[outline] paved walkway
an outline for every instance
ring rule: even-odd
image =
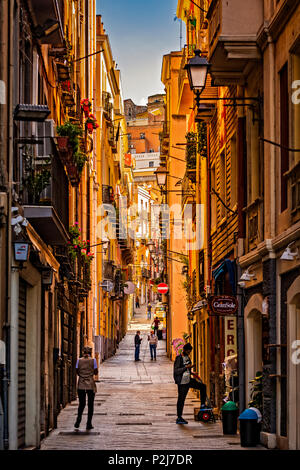
[[[177,387],[174,383],[172,374],[173,370],[172,362],[167,358],[165,351],[165,341],[159,341],[157,362],[151,361],[147,337],[151,322],[145,319],[145,308],[142,307],[135,316],[129,327],[128,333],[122,342],[116,355],[101,365],[100,372],[100,381],[97,385],[98,391],[95,401],[94,431],[85,433],[85,415],[82,422],[81,431],[75,433],[73,428],[76,418],[77,402],[72,403],[61,412],[58,421],[58,428],[42,442],[41,450],[196,450],[200,449],[229,450],[241,449],[238,436],[223,436],[220,422],[213,424],[205,424],[194,421],[194,408],[200,404],[191,390],[188,395],[184,412],[184,417],[189,421],[189,425],[181,426],[175,425],[176,415]],[[137,329],[141,330],[143,338],[140,357],[142,362],[134,362],[134,335]]]

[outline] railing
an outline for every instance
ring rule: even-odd
[[[102,185],[102,203],[105,204],[111,204],[114,200],[113,190],[112,186],[104,185]]]
[[[52,206],[55,210],[61,221],[67,229],[69,221],[68,206],[67,202],[69,196],[68,181],[64,168],[55,150],[53,145],[51,145],[53,153],[48,155],[37,157],[23,153],[23,188],[22,201],[24,205],[45,206]]]
[[[108,118],[110,121],[112,118],[112,113],[113,105],[111,102],[111,94],[107,92],[103,91],[102,94],[102,102],[103,108],[106,118]]]
[[[103,279],[105,280],[109,280],[113,281],[114,279],[114,271],[115,267],[112,260],[108,260],[110,261],[104,261],[103,266]]]

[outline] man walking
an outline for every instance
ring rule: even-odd
[[[153,361],[153,358],[156,362],[156,352],[157,348],[158,340],[157,336],[155,335],[153,330],[152,329],[149,336],[148,334],[148,342],[149,340],[150,349],[151,361]]]
[[[147,306],[147,319],[150,320],[151,320],[151,315],[152,307],[150,301]]]
[[[76,422],[74,428],[79,429],[82,418],[83,412],[85,408],[86,404],[86,395],[88,398],[88,417],[86,427],[87,431],[93,429],[92,421],[94,410],[94,402],[95,394],[97,390],[96,385],[94,380],[94,376],[98,374],[98,371],[96,359],[91,358],[92,349],[88,347],[85,347],[83,353],[83,357],[77,360],[76,369],[78,377],[79,375],[78,384],[78,393],[79,401],[78,414]]]
[[[154,332],[158,337],[158,331],[160,323],[160,321],[158,317],[156,316],[154,319],[153,323],[152,324],[154,327]]]
[[[142,340],[142,338],[140,338],[140,331],[137,331],[136,335],[135,336],[135,361],[140,361],[139,357],[140,351],[140,347]]]
[[[176,357],[174,365],[174,380],[178,387],[177,415],[177,419],[176,424],[188,424],[188,422],[182,417],[185,400],[187,395],[190,388],[200,390],[201,404],[201,408],[205,408],[206,398],[206,385],[195,380],[191,378],[191,370],[196,366],[192,364],[189,356],[193,348],[190,343],[184,345],[182,354]]]
[[[140,307],[140,303],[139,298],[140,297],[136,296],[136,309],[139,309]]]

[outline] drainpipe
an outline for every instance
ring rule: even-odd
[[[3,436],[4,450],[9,449],[9,416],[8,389],[11,372],[11,348],[10,321],[9,314],[11,307],[11,277],[12,255],[11,211],[12,203],[13,158],[13,124],[12,120],[13,112],[13,78],[14,74],[13,65],[13,36],[14,2],[8,2],[7,10],[8,16],[8,43],[7,66],[7,151],[8,195],[8,199],[6,235],[7,248],[6,267],[6,272],[7,276],[6,283],[6,307],[5,330],[6,356],[6,367],[4,370],[3,385],[4,431]]]

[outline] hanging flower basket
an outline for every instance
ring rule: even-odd
[[[67,91],[70,92],[71,90],[71,81],[69,80],[65,80],[67,81],[63,81],[61,84],[62,89],[63,91]]]
[[[86,99],[81,100],[81,109],[83,113],[84,113],[86,117],[90,117],[89,116],[92,110],[92,103],[88,100],[90,99],[84,98]]]
[[[92,114],[91,113],[86,121],[86,126],[89,133],[92,134],[95,129],[99,128],[96,117]]]

